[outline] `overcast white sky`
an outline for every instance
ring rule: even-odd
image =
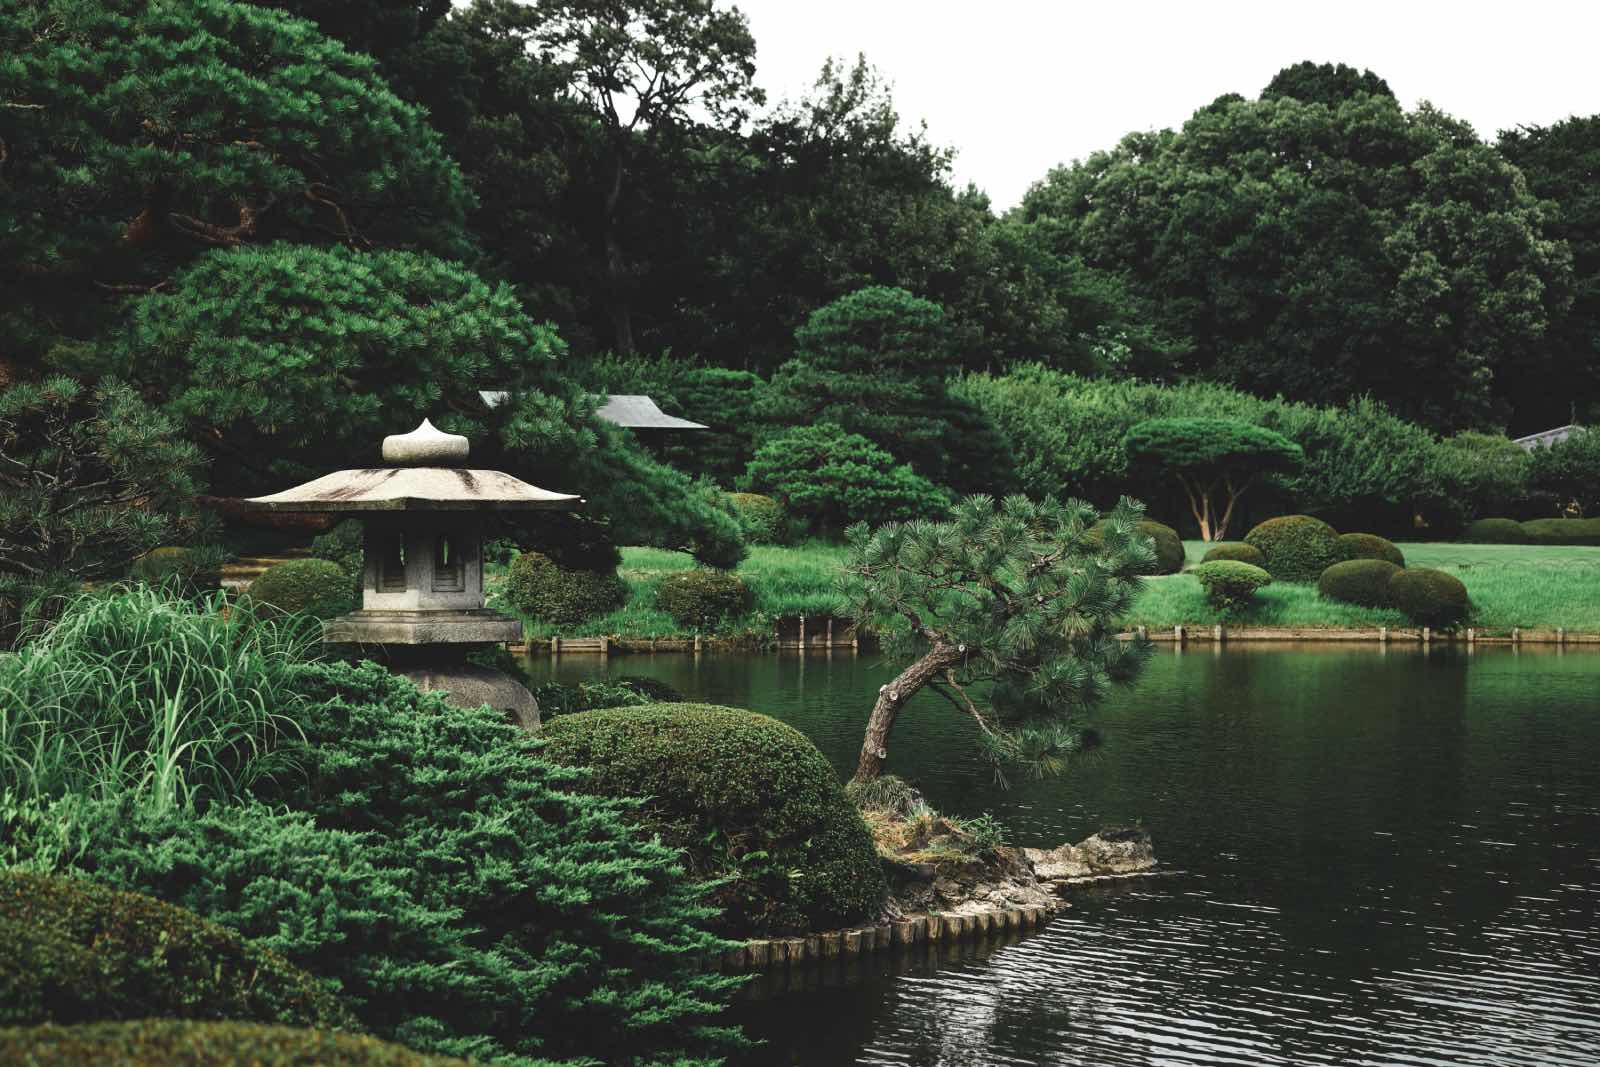
[[[926,120],[933,141],[956,148],[956,183],[976,182],[1004,211],[1052,166],[1112,145],[1127,131],[1180,125],[1196,108],[1230,90],[1253,98],[1278,69],[1304,58],[1368,68],[1385,78],[1408,109],[1423,99],[1473,124],[1481,136],[1492,139],[1499,129],[1600,112],[1600,4],[1592,1],[1496,3],[1344,0],[1316,4],[1243,0],[1125,3],[1018,0],[737,0],[757,39],[757,79],[772,100],[805,92],[829,54],[849,58],[862,51],[891,84],[903,121]]]

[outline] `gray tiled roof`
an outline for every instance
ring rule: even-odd
[[[692,421],[668,415],[647,395],[609,394],[596,412],[598,417],[619,426],[638,429],[704,430],[709,427]],[[506,400],[509,394],[504,391],[484,390],[478,393],[485,404],[493,408]]]

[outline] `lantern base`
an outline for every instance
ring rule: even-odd
[[[514,642],[522,640],[522,624],[517,620],[489,609],[461,610],[361,610],[328,620],[324,623],[324,641],[331,644],[349,644],[369,646],[486,645]]]

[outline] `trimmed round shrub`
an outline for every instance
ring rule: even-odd
[[[1491,544],[1525,544],[1526,538],[1522,524],[1509,518],[1483,518],[1474,521],[1467,526],[1460,536],[1460,540],[1468,543]]]
[[[1400,549],[1392,542],[1380,536],[1366,533],[1348,533],[1340,535],[1338,539],[1345,560],[1353,561],[1374,559],[1387,561],[1397,567],[1405,567],[1405,558]]]
[[[727,495],[727,499],[734,509],[747,542],[755,544],[781,544],[784,539],[784,519],[782,507],[774,498],[760,494],[735,492]]]
[[[1202,563],[1191,571],[1205,589],[1209,606],[1222,611],[1234,611],[1248,606],[1258,589],[1271,584],[1272,576],[1261,567],[1237,560],[1218,560]]]
[[[559,625],[575,624],[605,614],[622,606],[628,599],[628,587],[616,573],[563,568],[541,552],[524,551],[510,565],[504,596],[517,612],[544,622]]]
[[[1390,579],[1389,592],[1392,605],[1423,626],[1452,627],[1465,620],[1471,612],[1471,602],[1465,585],[1453,575],[1432,568],[1412,568],[1396,572]]]
[[[265,607],[291,614],[301,614],[324,620],[350,612],[356,607],[348,575],[339,565],[328,560],[309,558],[288,561],[271,566],[253,581],[247,589],[247,596],[258,608]]]
[[[1241,562],[1264,568],[1265,556],[1258,548],[1243,542],[1218,542],[1208,549],[1202,559],[1202,563],[1222,561],[1232,561]]]
[[[1325,569],[1344,558],[1337,533],[1329,524],[1310,516],[1292,515],[1269,519],[1253,528],[1245,537],[1245,542],[1260,551],[1264,558],[1263,566],[1277,581],[1314,583]]]
[[[45,1067],[147,1067],[156,1063],[173,1067],[350,1067],[469,1067],[469,1060],[420,1054],[406,1047],[365,1036],[245,1022],[202,1022],[152,1018],[126,1022],[106,1022],[74,1026],[49,1025],[0,1030],[0,1062]]]
[[[1186,554],[1181,538],[1175,529],[1155,521],[1146,519],[1137,524],[1138,533],[1152,540],[1156,563],[1150,573],[1161,575],[1174,574],[1181,571],[1186,561]],[[1103,520],[1090,529],[1092,535],[1104,526]]]
[[[1325,598],[1368,607],[1379,608],[1391,606],[1390,580],[1402,569],[1388,560],[1373,558],[1360,558],[1337,563],[1326,569],[1318,580],[1318,593]]]
[[[175,583],[186,595],[219,588],[220,582],[220,571],[214,551],[201,551],[179,546],[166,546],[152,549],[134,560],[130,567],[130,577],[142,583],[155,586],[163,586],[170,582]]]
[[[739,484],[740,490],[771,495],[793,516],[814,533],[836,533],[861,520],[876,524],[936,517],[948,511],[951,501],[947,493],[862,435],[847,432],[836,424],[826,422],[792,427],[765,441],[754,453]]]
[[[348,577],[353,596],[358,604],[361,600],[364,575],[364,525],[358,520],[350,519],[339,523],[330,530],[313,538],[311,545],[311,553],[313,557],[336,563]]]
[[[229,1019],[341,1028],[352,1021],[330,991],[311,975],[223,927],[158,899],[74,879],[14,871],[0,874],[0,1027],[50,1022],[69,1023],[154,1016],[193,1019]]]
[[[736,937],[828,929],[874,917],[887,892],[873,839],[825,757],[802,733],[772,718],[738,709],[689,703],[579,713],[557,719],[546,726],[544,756],[561,762],[593,769],[592,787],[608,795],[649,798],[639,816],[669,844],[683,848],[694,876],[728,879],[712,892],[724,910],[721,929]]]
[[[745,582],[736,575],[723,571],[700,569],[669,574],[658,583],[655,599],[659,608],[669,614],[681,625],[710,627],[726,619],[734,618],[748,612],[751,602],[751,593]]]
[[[1526,543],[1532,545],[1569,546],[1600,546],[1600,518],[1583,519],[1577,518],[1549,518],[1526,521],[1520,524]]]

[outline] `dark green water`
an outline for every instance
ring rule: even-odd
[[[960,814],[995,813],[1020,845],[1052,845],[1082,838],[1104,824],[1143,822],[1169,875],[1073,898],[1073,907],[1042,932],[1014,941],[764,981],[740,1007],[740,1022],[769,1043],[751,1064],[1600,1064],[1600,653],[1514,652],[1235,649],[1160,653],[1139,683],[1096,716],[1107,742],[1099,757],[1057,780],[1016,782],[1005,792],[973,757],[967,725],[935,698],[911,706],[891,742],[891,769],[921,786],[938,808]],[[842,771],[852,768],[870,698],[891,671],[870,656],[666,656],[532,661],[535,678],[634,673],[664,679],[698,699],[762,710],[801,728]]]

